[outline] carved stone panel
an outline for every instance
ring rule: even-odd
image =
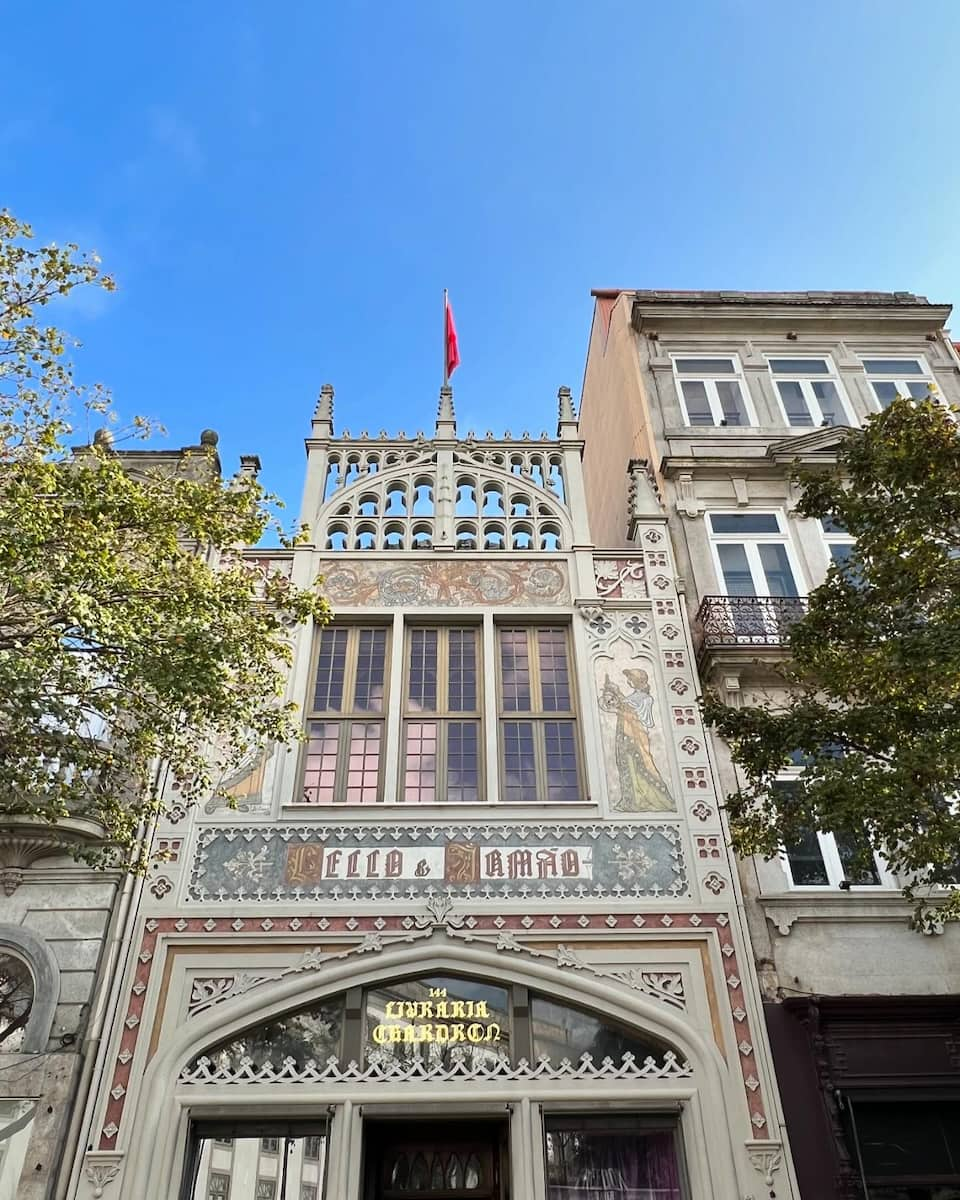
[[[413,561],[404,563],[343,561],[319,563],[319,570],[324,579],[324,592],[333,603],[353,606],[370,604],[391,607],[486,605],[564,605],[570,602],[566,564],[558,562],[544,563],[510,560],[491,563],[489,557],[485,560],[465,559],[453,561]]]

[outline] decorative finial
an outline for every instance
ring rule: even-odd
[[[315,436],[333,436],[333,428],[334,387],[328,383],[321,386],[313,419],[313,431]]]
[[[453,397],[453,388],[448,384],[441,386],[438,408],[435,437],[456,437],[456,421]]]
[[[106,450],[111,449],[113,445],[113,434],[108,428],[102,427],[97,430],[94,435],[94,445],[98,446]]]
[[[559,423],[576,423],[576,417],[574,413],[571,389],[565,386],[561,386],[558,390]]]
[[[202,446],[214,448],[218,445],[219,439],[219,435],[215,430],[209,429],[204,429],[200,435],[200,443]]]

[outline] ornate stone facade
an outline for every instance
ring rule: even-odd
[[[307,1109],[325,1114],[326,1200],[364,1195],[365,1139],[375,1137],[376,1113],[400,1105],[411,1120],[443,1103],[467,1119],[511,1106],[506,1161],[517,1197],[546,1196],[541,1108],[661,1113],[676,1163],[698,1197],[793,1196],[778,1140],[780,1119],[757,992],[720,820],[718,797],[696,705],[694,659],[664,515],[656,505],[640,517],[638,546],[614,553],[592,550],[580,475],[581,444],[569,394],[561,394],[557,437],[457,439],[451,394],[442,395],[435,438],[333,436],[332,391],[325,389],[313,421],[303,512],[316,538],[284,559],[294,580],[322,573],[337,617],[329,632],[298,635],[287,697],[306,709],[308,742],[300,752],[271,748],[252,759],[232,782],[233,809],[212,802],[187,810],[170,791],[149,879],[125,932],[130,954],[94,1071],[103,1083],[84,1108],[81,1136],[92,1147],[71,1177],[68,1200],[131,1195],[153,1200],[175,1193],[209,1114],[255,1107],[259,1121],[284,1120]],[[374,1045],[367,1033],[377,996],[420,985],[441,992],[459,986],[511,989],[510,1048],[493,1057],[468,1046],[487,1026],[441,1027],[459,1046],[412,1044],[406,1058]],[[246,1039],[305,1013],[315,1052],[277,1057]],[[562,1039],[563,1012],[622,1039],[595,1053]],[[205,1144],[200,1170],[239,1159]],[[470,771],[476,787],[467,802],[450,801]],[[480,731],[474,742],[451,741],[450,724]],[[349,1008],[341,1033],[327,1015]]]

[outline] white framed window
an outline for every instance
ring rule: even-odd
[[[829,357],[793,358],[767,356],[767,361],[779,403],[788,425],[794,428],[855,424],[838,376]]]
[[[834,515],[819,520],[818,523],[827,552],[832,563],[843,569],[847,569],[852,551],[856,541]]]
[[[880,408],[884,409],[898,396],[910,399],[927,399],[935,385],[934,377],[923,357],[897,358],[877,357],[861,357],[863,367]]]
[[[863,844],[850,835],[808,830],[794,844],[783,847],[781,861],[791,889],[820,889],[855,890],[897,886],[896,881],[879,855],[873,853],[867,865],[853,864]],[[791,774],[776,781],[773,789],[778,792],[788,792],[797,787],[797,775]]]
[[[740,427],[756,425],[756,419],[749,399],[749,395],[737,356],[699,357],[674,355],[672,359],[678,394],[685,423],[691,426],[729,426]]]
[[[802,580],[780,512],[745,511],[732,513],[714,512],[708,514],[708,526],[719,586],[724,595],[784,598],[800,597]]]

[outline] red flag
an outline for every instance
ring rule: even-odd
[[[445,294],[445,380],[448,381],[453,372],[460,363],[460,358],[458,346],[458,339],[451,305]]]

